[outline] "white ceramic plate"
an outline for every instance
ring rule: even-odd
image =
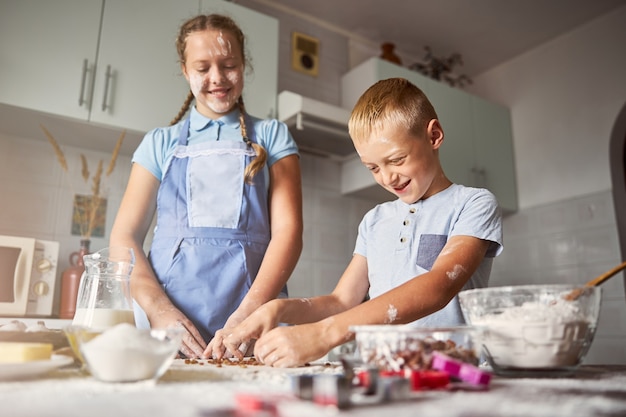
[[[0,363],[0,380],[15,380],[28,378],[40,375],[50,371],[72,363],[74,358],[64,355],[52,355],[50,360],[35,361],[19,363]]]

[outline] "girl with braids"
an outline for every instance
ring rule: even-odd
[[[225,16],[212,14],[196,16],[181,25],[176,44],[182,71],[190,86],[190,93],[180,112],[169,127],[157,128],[148,132],[134,154],[130,178],[111,233],[110,244],[133,247],[138,257],[131,278],[131,290],[135,303],[135,318],[138,327],[162,328],[176,325],[186,329],[180,353],[191,358],[201,357],[208,343],[221,328],[226,333],[262,304],[279,296],[286,296],[286,283],[296,264],[302,249],[302,199],[298,149],[285,124],[273,119],[261,120],[246,113],[242,95],[246,65],[244,35],[233,20]],[[149,255],[145,257],[142,246],[156,211],[157,222]]]

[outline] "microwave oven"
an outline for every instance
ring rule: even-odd
[[[51,316],[52,312],[55,293],[59,246],[58,242],[29,238],[0,235],[0,316],[14,316],[18,317],[39,316]]]

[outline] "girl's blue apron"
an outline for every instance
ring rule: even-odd
[[[193,322],[207,342],[221,329],[232,312],[237,308],[249,289],[259,269],[270,239],[267,190],[263,173],[255,176],[251,185],[244,182],[244,171],[255,155],[254,151],[242,141],[219,140],[222,121],[212,121],[202,134],[210,135],[213,140],[192,145],[187,144],[190,122],[188,118],[183,125],[179,140],[161,183],[157,200],[157,224],[149,256],[149,260],[160,283],[172,302]],[[136,311],[137,327],[149,327],[142,311]]]

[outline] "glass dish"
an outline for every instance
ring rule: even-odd
[[[183,332],[182,328],[154,329],[139,329],[127,323],[121,323],[96,335],[88,331],[74,331],[75,341],[87,370],[98,380],[108,382],[130,382],[146,380],[157,380],[166,372],[176,356],[181,346]]]
[[[479,334],[479,330],[469,326],[447,327],[414,327],[407,325],[367,325],[363,326],[351,326],[350,330],[355,333],[356,351],[360,358],[366,365],[374,367],[384,371],[398,371],[406,369],[417,370],[424,370],[431,369],[432,359],[432,352],[438,351],[451,357],[473,365],[478,365],[478,354],[475,339]]]
[[[563,297],[580,285],[562,285],[530,285],[484,288],[462,291],[459,295],[460,304],[466,320],[469,324],[483,329],[481,341],[485,358],[496,374],[508,376],[527,375],[560,375],[574,371],[583,361],[592,343],[598,323],[601,298],[601,287],[586,287],[578,299],[569,301]]]

